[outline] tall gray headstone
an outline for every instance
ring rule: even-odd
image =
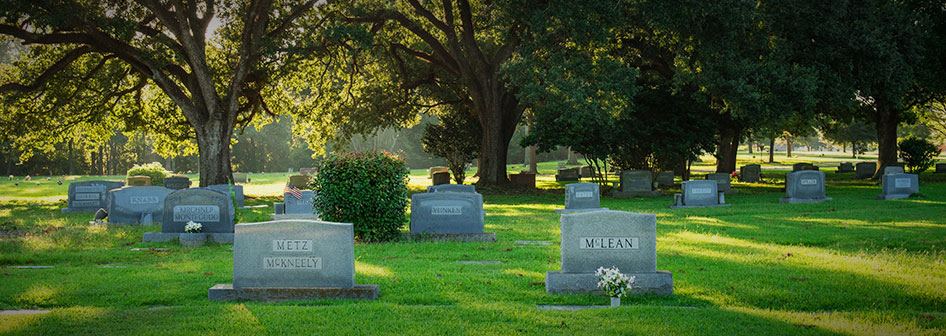
[[[632,293],[672,294],[672,275],[665,271],[656,271],[656,215],[609,210],[568,214],[563,214],[560,221],[561,237],[561,271],[548,271],[546,275],[546,289],[549,294],[603,293],[597,287],[598,278],[593,273],[600,267],[608,268],[617,267],[621,273],[636,277],[636,281]]]
[[[877,198],[883,200],[908,198],[912,194],[919,192],[918,178],[918,174],[887,174],[882,176],[882,194],[878,195]]]
[[[189,188],[191,186],[191,182],[189,178],[185,176],[173,176],[164,178],[164,186],[167,188],[176,190],[185,189]]]
[[[163,219],[163,211],[165,199],[173,190],[160,186],[129,186],[109,191],[108,220],[109,224],[142,225],[148,225],[162,223]]]
[[[430,186],[427,187],[427,193],[438,192],[454,192],[475,193],[475,185],[445,184]]]
[[[244,200],[243,185],[236,185],[218,184],[209,186],[207,187],[221,192],[231,197],[231,189],[233,193],[232,198],[234,202],[234,206],[237,208],[243,208],[245,199]]]
[[[757,164],[751,164],[740,167],[740,175],[739,177],[742,182],[752,183],[756,183],[761,182],[761,166]]]
[[[724,173],[712,173],[705,176],[706,180],[712,180],[717,182],[717,187],[718,191],[727,193],[734,192],[731,188],[731,175]]]
[[[421,193],[413,194],[411,198],[410,233],[415,234],[484,234],[484,216],[482,195],[477,193],[438,192],[440,193]]]
[[[822,171],[804,170],[786,173],[786,197],[780,199],[779,203],[816,203],[831,200],[831,198],[826,197],[825,186],[825,175]]]
[[[598,210],[605,209],[600,207],[600,198],[599,185],[595,183],[572,183],[566,185],[565,196],[565,209],[559,209],[555,211],[559,213],[564,212]]]
[[[267,222],[240,224],[235,226],[233,265],[233,284],[219,284],[210,289],[209,296],[211,300],[231,300],[242,299],[264,301],[302,300],[317,298],[341,298],[374,299],[378,294],[378,285],[356,285],[355,277],[353,224],[306,220],[281,220]]]
[[[123,187],[125,184],[121,182],[109,181],[83,181],[70,183],[68,187],[67,202],[67,207],[62,209],[61,212],[66,213],[89,212],[95,212],[101,208],[106,208],[108,205],[108,191]]]
[[[724,194],[718,190],[718,183],[713,180],[692,180],[690,181],[684,181],[681,186],[681,193],[674,195],[674,204],[669,208],[705,207],[716,206],[730,206],[725,201]]]
[[[877,162],[858,162],[855,166],[855,179],[864,179],[871,178],[877,170]]]

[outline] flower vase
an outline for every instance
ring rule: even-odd
[[[619,297],[611,297],[611,307],[617,307],[621,305],[621,298]]]
[[[179,236],[179,241],[182,246],[192,247],[204,245],[206,241],[206,233],[181,233]]]

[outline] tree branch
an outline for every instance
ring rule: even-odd
[[[70,51],[48,68],[43,71],[33,82],[27,85],[19,83],[8,83],[0,86],[0,93],[16,91],[23,92],[35,90],[48,81],[59,72],[66,68],[81,56],[92,52],[92,48],[86,46],[82,46]]]

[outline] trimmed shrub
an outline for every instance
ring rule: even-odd
[[[133,176],[147,176],[151,177],[151,184],[155,186],[162,186],[164,185],[163,181],[169,172],[166,171],[160,163],[156,162],[146,164],[136,165],[127,171],[126,178]]]
[[[314,205],[323,220],[335,222],[353,223],[355,236],[365,242],[376,242],[392,240],[398,237],[400,229],[406,221],[405,214],[408,203],[408,191],[407,186],[409,171],[404,161],[390,153],[373,151],[374,152],[343,153],[329,155],[317,164],[318,173],[313,180],[312,185],[316,193]]]
[[[932,143],[924,139],[910,137],[899,142],[900,158],[904,160],[905,166],[910,173],[920,174],[934,165],[937,157],[941,151]]]

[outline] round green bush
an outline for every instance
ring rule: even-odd
[[[136,165],[127,171],[127,177],[136,176],[147,176],[151,177],[151,184],[155,186],[162,186],[164,185],[163,181],[168,173],[159,162],[153,162],[148,164]]]
[[[408,191],[407,186],[409,171],[404,161],[390,153],[373,151],[373,152],[344,153],[329,155],[317,164],[318,172],[312,183],[316,194],[314,205],[323,220],[334,222],[353,223],[355,236],[365,242],[376,242],[393,240],[399,236],[400,229],[406,222],[405,214],[408,203]]]
[[[937,157],[941,152],[936,145],[924,139],[910,137],[899,142],[900,158],[904,160],[905,165],[910,173],[921,173],[934,165]]]

